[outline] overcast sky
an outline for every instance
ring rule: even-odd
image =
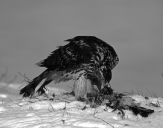
[[[8,67],[9,73],[13,75],[19,72],[27,74],[31,78],[35,77],[45,69],[43,68],[39,68],[34,64],[47,57],[50,52],[56,49],[56,46],[63,45],[67,42],[63,42],[63,40],[79,35],[93,35],[98,37],[112,45],[119,55],[120,61],[116,68],[113,71],[113,78],[111,82],[113,88],[121,91],[134,90],[140,90],[147,94],[149,89],[149,91],[163,97],[163,78],[160,73],[163,73],[163,0],[0,0],[0,74]]]

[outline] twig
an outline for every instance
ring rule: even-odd
[[[115,128],[112,124],[106,121],[105,120],[94,115],[94,118],[98,119],[104,122],[109,125],[113,128]]]
[[[103,119],[96,116],[95,114],[97,113],[96,108],[95,109],[95,110],[93,114],[93,117],[102,121],[109,125],[113,128],[114,128],[114,126],[108,122]]]
[[[55,112],[55,110],[50,102],[51,109],[52,107],[53,112]],[[51,110],[49,109],[48,109],[49,111]]]
[[[20,72],[17,73],[24,78],[24,81],[29,83],[31,80],[25,75],[27,74],[23,74]]]

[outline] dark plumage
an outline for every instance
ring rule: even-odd
[[[60,46],[59,48],[52,52],[50,56],[49,56],[45,59],[37,64],[38,66],[47,68],[46,70],[37,77],[32,80],[30,83],[20,90],[20,94],[21,94],[25,97],[30,97],[34,94],[36,86],[45,78],[45,82],[41,85],[39,89],[37,90],[38,94],[43,94],[45,86],[54,80],[57,83],[64,81],[73,80],[71,79],[75,80],[78,85],[74,84],[74,86],[78,88],[74,89],[80,91],[82,96],[79,95],[77,98],[82,97],[88,92],[88,89],[82,89],[89,85],[90,92],[91,94],[93,89],[97,91],[99,91],[103,86],[107,85],[110,81],[112,76],[111,71],[117,64],[119,60],[117,55],[113,47],[108,44],[100,39],[97,38],[93,36],[78,36],[71,39],[66,40],[68,44],[64,46]],[[90,80],[91,84],[84,83],[81,81],[85,80],[84,81]],[[97,85],[97,89],[94,89],[93,85]]]

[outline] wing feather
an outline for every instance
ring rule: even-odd
[[[62,46],[57,49],[50,54],[47,58],[40,62],[36,64],[41,67],[45,67],[50,69],[62,71],[60,70],[66,70],[76,68],[80,66],[84,63],[89,63],[91,56],[91,47],[79,47],[81,46],[72,42],[70,42],[70,43],[64,46]]]
[[[107,66],[107,68],[112,69],[116,66],[119,60],[119,59],[115,51],[112,46],[111,46],[105,42],[93,36],[77,36],[72,39],[66,40],[70,42],[67,45],[63,46],[61,46],[50,54],[47,58],[37,64],[38,66],[45,67],[49,69],[57,70],[61,71],[66,70],[76,69],[80,67],[85,64],[92,64],[90,63],[100,66]]]

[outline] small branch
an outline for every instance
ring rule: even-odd
[[[113,128],[115,128],[112,124],[106,121],[105,120],[94,115],[94,118],[98,119],[104,122]]]
[[[55,112],[55,110],[50,102],[51,109],[52,107],[53,112]],[[49,111],[51,110],[49,109],[48,109]]]
[[[25,75],[27,74],[23,74],[20,72],[17,73],[24,78],[24,81],[29,83],[31,80]]]
[[[114,126],[108,122],[103,119],[96,116],[96,113],[99,113],[96,111],[96,107],[95,110],[93,114],[93,117],[102,121],[109,125],[113,128],[114,128]]]

